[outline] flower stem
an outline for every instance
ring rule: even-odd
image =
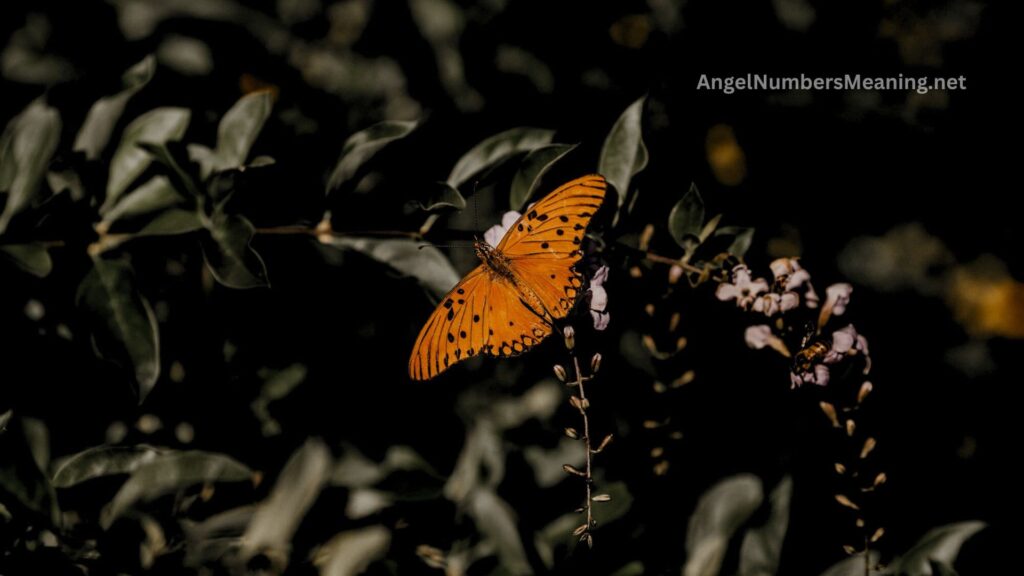
[[[585,393],[584,380],[576,353],[571,353],[575,371],[575,384],[577,388],[579,401],[577,406],[582,418],[583,426],[583,439],[586,451],[585,464],[585,491],[586,499],[585,503],[586,523],[587,529],[584,535],[588,542],[592,542],[589,537],[590,529],[594,524],[592,509],[593,505],[592,496],[593,481],[592,476],[592,460],[593,454],[587,409],[588,402]]]

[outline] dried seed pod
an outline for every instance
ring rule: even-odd
[[[846,421],[846,432],[849,437],[851,437],[855,434],[856,425],[855,421],[851,418]]]
[[[664,454],[664,447],[656,447],[651,450],[650,454],[651,458],[657,459],[662,457]]]
[[[844,544],[843,549],[848,555],[852,555],[856,553],[856,548],[850,545],[845,545]]]
[[[865,441],[862,449],[860,455],[860,459],[865,459],[874,449],[876,445],[876,440],[872,437],[868,437]]]
[[[681,318],[681,314],[678,312],[674,312],[670,318],[669,325],[669,331],[675,332],[679,325]]]
[[[855,525],[859,528],[863,528],[865,525],[865,521],[861,518],[857,518],[855,522]]]
[[[857,398],[858,404],[863,403],[866,398],[873,390],[873,386],[871,382],[865,381],[861,386],[858,393]]]
[[[842,494],[836,494],[835,498],[838,503],[843,506],[854,510],[858,510],[861,508],[846,496]]]
[[[574,529],[573,534],[574,536],[578,536],[583,535],[586,531],[587,533],[588,525],[585,523]]]
[[[570,325],[564,328],[563,333],[566,348],[569,350],[573,350],[575,346],[575,329]]]
[[[882,538],[885,532],[884,528],[880,527],[872,534],[870,538],[870,542],[874,543],[875,542]]]
[[[602,440],[596,449],[593,450],[594,453],[599,453],[603,451],[613,439],[613,435],[608,433]]]
[[[873,482],[873,486],[877,487],[883,484],[887,481],[887,476],[884,472],[880,472],[875,478]]]
[[[834,406],[830,403],[824,401],[820,401],[819,406],[822,411],[830,421],[834,428],[840,428],[841,425],[838,419],[837,413]]]
[[[578,439],[579,437],[578,431],[572,427],[567,427],[563,430],[566,436],[572,439]]]
[[[588,531],[582,536],[581,541],[582,542],[586,542],[588,548],[593,548],[593,539],[592,534]]]
[[[585,477],[586,473],[578,469],[573,466],[568,464],[563,464],[562,468],[566,473],[578,476]]]
[[[596,374],[599,370],[601,365],[602,357],[601,353],[595,353],[591,359],[591,363],[590,365],[592,374]]]
[[[567,374],[565,369],[563,366],[556,364],[553,369],[555,375],[558,380],[562,382],[567,382]]]
[[[834,464],[836,473],[840,474],[844,474],[846,471],[846,466],[841,463],[836,463]]]
[[[608,494],[599,494],[592,497],[593,502],[609,502],[613,498]]]
[[[656,309],[655,310],[655,305],[653,303],[649,303],[645,305],[645,311],[648,316],[654,316]]]

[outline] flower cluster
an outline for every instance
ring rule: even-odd
[[[735,301],[737,307],[745,311],[775,319],[774,325],[758,324],[748,327],[745,334],[746,343],[753,349],[770,348],[794,360],[791,375],[791,386],[799,387],[805,384],[827,385],[831,378],[831,367],[857,355],[864,359],[864,373],[867,374],[871,367],[867,341],[851,323],[823,337],[830,320],[844,314],[852,292],[851,284],[839,283],[827,287],[824,305],[820,303],[819,297],[812,284],[809,272],[801,267],[796,259],[784,258],[773,261],[770,266],[773,276],[771,284],[763,278],[754,278],[746,264],[737,266],[730,273],[730,282],[720,284],[716,291],[716,297],[723,301]],[[785,327],[800,326],[799,315],[812,317],[806,324],[815,328],[808,334],[804,334],[796,354],[791,353],[792,347],[786,343],[785,337],[795,335],[794,331]]]

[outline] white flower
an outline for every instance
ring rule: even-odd
[[[761,278],[752,281],[749,269],[744,265],[738,265],[732,271],[732,283],[721,283],[716,290],[716,296],[720,301],[736,300],[737,306],[745,310],[749,309],[755,302],[757,297],[768,290],[768,282]]]
[[[748,346],[753,349],[762,349],[766,347],[771,348],[786,357],[790,357],[791,353],[785,343],[777,336],[773,333],[770,326],[762,324],[750,326],[745,330],[745,341]]]
[[[865,374],[870,371],[871,361],[867,339],[858,333],[853,325],[851,324],[832,333],[832,345],[828,353],[823,361],[828,364],[832,364],[840,362],[844,358],[852,356],[861,355],[865,357]]]
[[[817,384],[815,385],[824,386],[828,384],[830,379],[830,372],[828,367],[823,364],[815,364],[811,371],[800,373],[791,372],[791,383],[793,388],[799,387],[806,383]]]
[[[520,212],[513,211],[509,211],[502,216],[501,223],[490,227],[484,234],[484,239],[490,246],[495,247],[500,243],[502,239],[509,230],[521,216]]]
[[[770,265],[774,278],[774,291],[781,294],[780,308],[783,313],[799,306],[800,300],[799,290],[803,289],[803,299],[808,308],[817,308],[819,301],[819,297],[811,285],[809,272],[801,267],[797,259],[791,258],[781,258],[773,261]]]
[[[594,324],[595,330],[601,331],[608,327],[610,320],[610,314],[606,311],[608,299],[607,292],[603,285],[608,279],[609,267],[602,265],[593,275],[590,280],[589,297],[589,308]]]
[[[841,316],[845,311],[846,307],[849,303],[853,287],[847,283],[839,283],[829,286],[826,290],[826,300],[819,315],[818,326],[824,326],[832,316]]]

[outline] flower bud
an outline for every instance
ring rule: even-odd
[[[570,325],[565,327],[563,333],[566,348],[569,350],[573,350],[575,347],[575,332],[574,328]]]

